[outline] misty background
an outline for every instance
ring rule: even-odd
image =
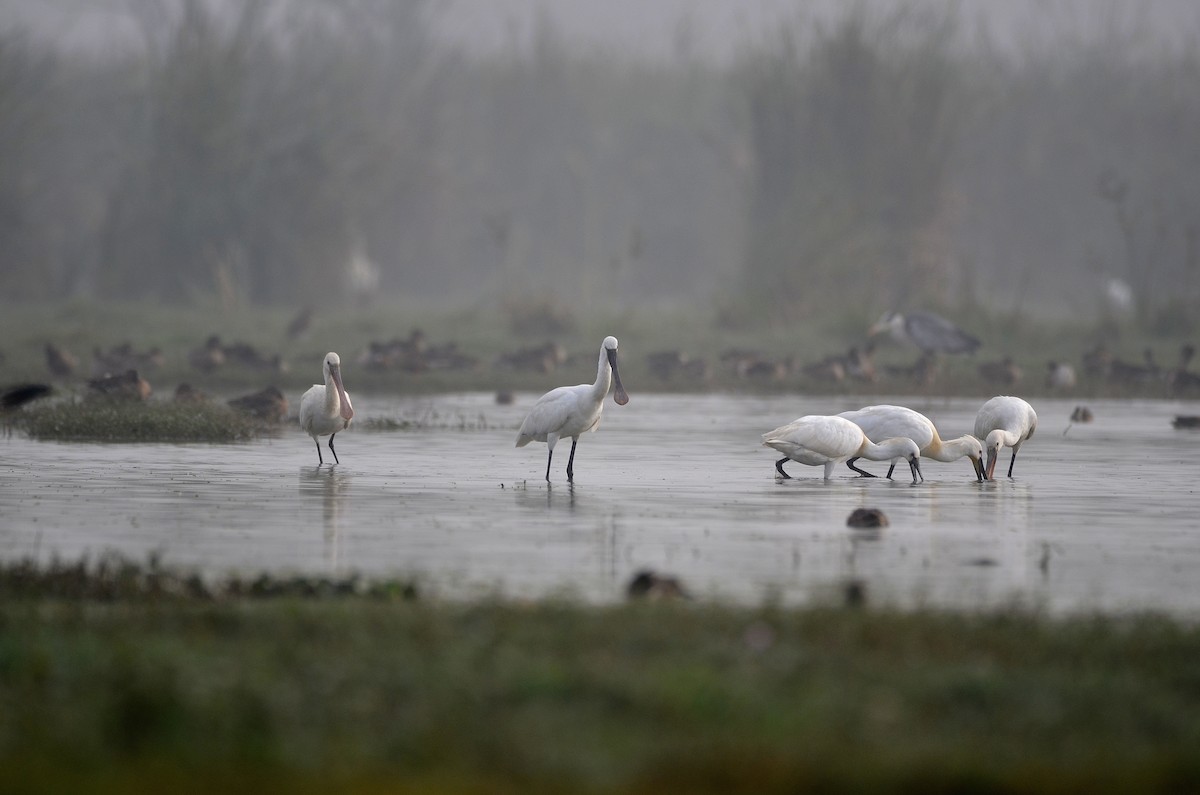
[[[216,0],[0,0],[0,297],[9,302],[85,297],[231,305],[325,305],[392,296],[452,302],[538,300],[694,305],[723,323],[793,322],[840,313],[871,319],[890,308],[930,308],[1090,319],[1106,313],[1104,283],[1117,277],[1133,288],[1133,315],[1149,330],[1183,334],[1200,326],[1200,7],[1191,2],[785,2],[537,2],[533,0],[338,0],[239,2]]]

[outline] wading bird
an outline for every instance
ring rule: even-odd
[[[870,440],[877,442],[896,437],[911,438],[918,446],[922,457],[948,463],[965,456],[970,458],[978,481],[984,480],[983,447],[978,439],[969,434],[950,440],[942,440],[934,423],[924,415],[906,407],[885,404],[869,406],[856,410],[843,412],[838,415],[849,420],[859,426]],[[847,460],[847,467],[869,478],[875,476],[855,466],[856,457]],[[895,464],[888,469],[887,478],[891,479]]]
[[[911,344],[926,353],[971,354],[981,345],[980,341],[943,317],[929,312],[913,312],[909,313],[887,312],[868,331],[873,336],[886,331],[899,342]]]
[[[595,384],[557,387],[538,399],[521,425],[516,441],[516,447],[522,447],[533,441],[545,442],[548,446],[546,480],[550,481],[550,469],[554,448],[559,438],[571,437],[572,445],[566,471],[568,481],[573,483],[573,461],[578,438],[582,433],[595,430],[600,422],[604,399],[615,383],[614,400],[618,405],[626,405],[628,398],[619,376],[617,357],[618,342],[615,337],[607,336],[601,345]]]
[[[878,444],[871,441],[859,426],[840,416],[807,415],[763,435],[763,444],[783,453],[785,457],[776,461],[776,469],[783,478],[791,478],[781,467],[789,459],[806,465],[824,466],[824,479],[830,479],[836,463],[859,457],[880,461],[908,460],[915,484],[920,477],[920,451],[916,442],[909,438],[900,437],[887,439]]]
[[[1021,398],[1010,396],[996,396],[984,403],[976,417],[974,435],[983,440],[986,451],[985,477],[992,480],[1000,448],[1004,446],[1012,447],[1012,452],[1008,473],[1011,479],[1017,453],[1022,444],[1034,435],[1037,425],[1037,416],[1031,405]]]
[[[319,441],[320,436],[329,435],[328,447],[334,455],[336,463],[340,463],[333,444],[336,433],[348,427],[354,415],[350,399],[343,386],[340,367],[340,359],[337,353],[331,352],[326,355],[323,364],[324,384],[313,385],[302,397],[299,412],[299,419],[302,429],[313,438],[318,450],[319,465],[323,464]]]

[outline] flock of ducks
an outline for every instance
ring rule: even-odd
[[[984,403],[977,413],[973,434],[944,441],[932,421],[912,409],[894,405],[876,405],[835,415],[806,415],[762,435],[762,443],[784,455],[774,463],[781,480],[791,478],[782,465],[789,461],[824,468],[824,479],[830,479],[836,464],[843,462],[862,477],[876,476],[854,465],[860,459],[889,462],[888,479],[899,461],[908,463],[914,484],[924,479],[920,466],[922,456],[945,463],[969,457],[978,481],[992,479],[1001,448],[1012,449],[1007,475],[1011,478],[1018,451],[1037,429],[1037,414],[1027,401],[1013,396],[996,396]],[[546,481],[550,482],[554,449],[560,439],[571,438],[572,444],[566,468],[567,482],[574,481],[574,459],[580,435],[598,428],[606,398],[611,390],[615,404],[626,405],[630,400],[621,380],[618,363],[618,339],[607,335],[600,346],[595,382],[554,388],[540,397],[525,417],[517,433],[516,448],[540,441],[547,445]],[[355,414],[341,378],[341,363],[338,354],[329,352],[323,362],[324,384],[315,384],[302,396],[299,415],[301,428],[312,437],[317,448],[319,465],[324,463],[319,437],[329,436],[328,447],[338,462],[333,440],[337,433],[348,427]]]

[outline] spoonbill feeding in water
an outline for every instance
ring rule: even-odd
[[[877,461],[906,459],[909,463],[914,483],[923,478],[920,471],[920,451],[916,442],[909,438],[900,437],[887,439],[877,444],[871,441],[859,426],[840,416],[808,415],[763,435],[763,444],[783,453],[785,457],[776,461],[776,469],[783,478],[791,478],[781,467],[788,459],[804,464],[824,467],[824,479],[829,480],[836,463],[859,457]]]
[[[579,436],[584,432],[596,430],[600,422],[604,399],[615,383],[614,400],[618,405],[626,405],[629,399],[620,379],[617,358],[618,342],[615,337],[607,336],[601,345],[595,383],[558,387],[548,392],[538,399],[521,425],[516,441],[516,447],[522,447],[533,441],[546,442],[549,450],[545,480],[550,481],[550,468],[554,448],[559,438],[572,437],[572,446],[566,471],[569,482],[573,482],[573,461]]]
[[[909,313],[887,312],[868,330],[871,336],[884,332],[889,332],[893,338],[900,342],[914,345],[926,353],[947,353],[951,354],[972,353],[981,345],[980,341],[945,318],[930,312],[913,312]]]
[[[336,352],[328,352],[323,361],[324,384],[313,385],[301,398],[299,413],[300,426],[314,439],[318,451],[319,465],[323,464],[319,441],[320,436],[330,436],[328,446],[335,458],[335,462],[340,463],[333,444],[336,433],[348,427],[354,415],[350,398],[343,386],[340,367],[340,358]]]
[[[1017,453],[1022,444],[1034,435],[1037,425],[1037,415],[1031,405],[1021,398],[1010,396],[996,396],[985,402],[977,414],[973,435],[983,440],[986,451],[985,477],[992,480],[1000,448],[1008,445],[1013,450],[1007,475],[1011,478]]]
[[[983,446],[977,438],[969,434],[950,440],[942,440],[934,423],[924,415],[906,407],[885,404],[869,406],[856,410],[843,412],[838,415],[851,421],[860,427],[869,439],[878,443],[890,438],[901,437],[910,438],[918,445],[922,457],[948,463],[965,456],[971,459],[977,480],[984,480],[983,456]],[[875,476],[853,465],[858,458],[854,457],[847,460],[848,467],[864,476],[871,477]],[[890,480],[895,466],[893,462],[886,475]]]

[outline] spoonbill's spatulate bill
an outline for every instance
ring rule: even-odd
[[[975,436],[983,440],[986,453],[985,477],[992,480],[1000,448],[1004,446],[1012,447],[1012,452],[1008,473],[1011,479],[1017,453],[1024,442],[1033,436],[1037,426],[1037,415],[1031,405],[1021,398],[1010,396],[996,396],[984,403],[977,414],[974,431]]]
[[[573,483],[573,461],[579,436],[598,427],[601,417],[605,397],[614,385],[614,401],[619,405],[625,405],[629,399],[620,379],[618,367],[618,340],[608,335],[601,345],[595,384],[557,387],[539,398],[521,425],[516,441],[516,447],[522,447],[533,441],[545,442],[548,446],[546,480],[550,481],[550,469],[554,448],[559,438],[570,437],[573,441],[566,471],[568,480]]]
[[[340,463],[333,444],[336,433],[348,427],[354,415],[350,398],[343,385],[338,354],[330,351],[324,359],[323,366],[324,384],[313,385],[301,398],[299,417],[301,428],[313,438],[317,448],[319,464],[324,464],[318,437],[329,435],[328,446],[334,456],[336,463]]]
[[[884,404],[869,406],[856,410],[843,412],[838,415],[849,420],[859,426],[870,440],[877,442],[896,437],[910,438],[918,445],[922,457],[948,463],[967,456],[971,461],[977,480],[984,480],[983,447],[977,438],[969,434],[950,440],[942,440],[934,423],[927,416],[906,407]],[[867,477],[875,476],[854,465],[855,457],[846,461],[849,468]],[[888,469],[887,477],[891,479],[895,464]]]
[[[824,479],[830,480],[835,464],[856,456],[878,461],[908,460],[914,483],[922,478],[920,468],[920,451],[916,442],[909,438],[900,437],[888,439],[877,444],[871,441],[859,426],[841,416],[807,415],[763,435],[763,444],[783,453],[785,457],[776,461],[776,469],[783,478],[791,478],[781,467],[789,459],[807,465],[824,466]]]
[[[887,312],[868,331],[872,335],[888,331],[893,338],[900,342],[914,345],[925,353],[969,354],[974,352],[981,344],[979,340],[943,317],[930,312],[913,312],[909,313]]]

